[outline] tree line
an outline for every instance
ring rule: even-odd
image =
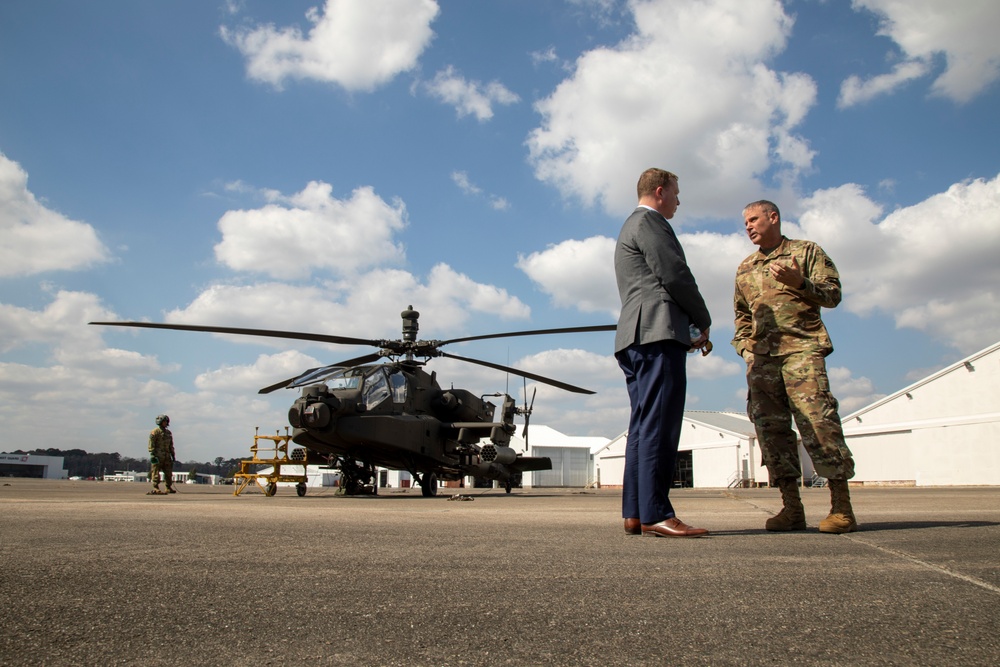
[[[102,478],[105,474],[110,475],[117,471],[131,471],[135,472],[148,471],[150,466],[148,458],[140,458],[124,457],[118,453],[89,453],[81,449],[62,450],[55,448],[29,450],[28,452],[20,450],[10,453],[62,457],[69,477]],[[239,471],[242,458],[226,459],[218,457],[212,462],[174,461],[174,472],[189,472],[219,475],[225,477],[231,477]]]

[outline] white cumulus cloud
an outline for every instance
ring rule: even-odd
[[[535,106],[543,121],[526,140],[536,177],[559,188],[567,198],[578,198],[588,205],[601,203],[607,212],[618,217],[635,204],[634,182],[646,167],[657,166],[679,173],[682,208],[704,216],[723,217],[764,193],[790,188],[799,172],[810,169],[814,152],[795,130],[816,100],[816,84],[806,74],[775,72],[764,63],[784,48],[793,23],[778,0],[635,0],[629,4],[636,21],[635,33],[614,47],[593,49],[578,58],[574,73]]]
[[[907,82],[924,76],[929,70],[928,64],[920,61],[907,61],[896,65],[891,73],[878,75],[863,81],[858,75],[852,75],[843,82],[837,104],[843,108],[866,102],[880,95],[890,93]]]
[[[936,56],[943,56],[945,67],[932,84],[931,93],[962,103],[969,101],[1000,78],[1000,42],[996,37],[996,28],[1000,23],[1000,4],[993,0],[962,0],[958,2],[945,2],[941,0],[853,0],[854,9],[867,9],[881,17],[879,33],[892,39],[902,51],[904,58],[889,74],[879,74],[865,80],[855,74],[843,82],[838,105],[845,107],[866,101],[877,95],[891,92],[907,81],[923,76],[936,69],[933,65]]]
[[[881,208],[854,184],[818,191],[802,202],[803,212],[797,224],[784,230],[788,236],[800,235],[822,244],[837,264],[844,286],[844,308],[863,316],[879,311],[893,316],[897,326],[918,329],[968,354],[996,342],[1000,336],[1000,300],[996,291],[1000,281],[1000,213],[1000,175],[991,180],[979,179],[959,183],[915,205],[895,210],[883,217]]]
[[[456,171],[451,174],[452,181],[465,193],[471,195],[477,195],[482,193],[481,188],[472,183],[468,176],[467,172],[461,171]]]
[[[576,308],[584,312],[605,312],[616,318],[620,308],[613,261],[615,240],[607,237],[593,237],[583,240],[569,240],[550,246],[546,250],[518,256],[517,266],[545,293],[549,295],[554,306]]]
[[[476,197],[485,196],[488,202],[489,207],[497,211],[502,211],[509,210],[511,206],[510,202],[504,197],[494,194],[484,193],[483,189],[474,183],[465,171],[454,171],[451,175],[452,180],[459,188],[463,193],[471,197]]]
[[[304,278],[320,268],[336,275],[347,275],[371,266],[401,262],[404,256],[403,248],[393,240],[393,235],[407,225],[405,205],[398,200],[390,204],[376,195],[371,187],[358,187],[347,200],[336,199],[329,184],[312,181],[300,192],[289,197],[277,196],[275,201],[259,209],[230,211],[223,215],[218,224],[223,239],[215,247],[216,259],[234,270],[258,272],[281,279]]]
[[[424,87],[430,95],[447,104],[454,106],[459,117],[472,115],[482,122],[490,119],[494,116],[493,104],[510,105],[519,102],[521,98],[496,80],[486,84],[476,81],[469,81],[455,71],[454,67],[450,65],[443,70],[439,71],[431,81],[425,83]]]
[[[48,271],[81,269],[109,260],[109,252],[91,225],[70,219],[40,203],[27,186],[27,174],[18,163],[0,153],[0,234],[3,238],[0,248],[0,277],[32,275]]]
[[[312,7],[306,16],[311,26],[305,35],[298,26],[278,27],[270,24],[247,28],[221,28],[220,33],[225,41],[239,50],[245,57],[249,77],[281,88],[286,79],[306,79],[337,84],[350,91],[368,91],[415,67],[420,56],[434,36],[431,25],[441,9],[434,0],[327,0],[322,10]]]
[[[273,355],[261,354],[254,363],[247,365],[224,365],[216,369],[199,374],[194,381],[199,390],[217,393],[227,393],[246,396],[251,395],[260,388],[298,375],[308,369],[325,365],[313,357],[294,350],[287,350]]]
[[[52,301],[41,310],[37,310],[0,303],[0,329],[5,333],[0,340],[0,352],[6,352],[17,348],[40,343],[51,345],[61,345],[68,341],[70,346],[78,350],[82,348],[93,349],[100,344],[100,331],[94,327],[80,326],[88,321],[111,319],[111,313],[103,306],[95,295],[83,292],[60,290],[54,294]]]

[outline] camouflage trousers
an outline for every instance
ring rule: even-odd
[[[173,483],[172,472],[173,474],[173,462],[169,457],[159,457],[159,463],[151,464],[149,478],[154,486],[158,486],[160,482],[160,472],[162,471],[163,475],[163,479],[166,484],[167,488],[172,487]]]
[[[837,401],[830,391],[824,356],[818,353],[804,352],[781,356],[756,355],[747,366],[748,400],[748,415],[754,425],[771,481],[783,478],[799,478],[802,474],[796,434],[791,426],[793,417],[805,450],[810,456],[816,473],[829,479],[844,480],[852,478],[855,473],[854,459],[844,439]]]

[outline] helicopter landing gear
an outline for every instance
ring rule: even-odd
[[[437,495],[438,487],[438,483],[437,476],[432,473],[425,473],[419,480],[421,487],[422,497],[434,497]]]
[[[510,494],[512,491],[512,483],[510,479],[508,478],[506,482],[504,487],[507,494]]]
[[[341,473],[341,489],[345,495],[377,495],[378,492],[374,465],[348,459],[341,460],[338,466]]]

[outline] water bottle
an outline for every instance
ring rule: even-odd
[[[694,347],[693,346],[694,341],[698,339],[701,335],[701,330],[691,323],[689,326],[689,334],[691,339],[692,347],[689,348],[688,352],[691,353],[696,352],[698,348]]]

